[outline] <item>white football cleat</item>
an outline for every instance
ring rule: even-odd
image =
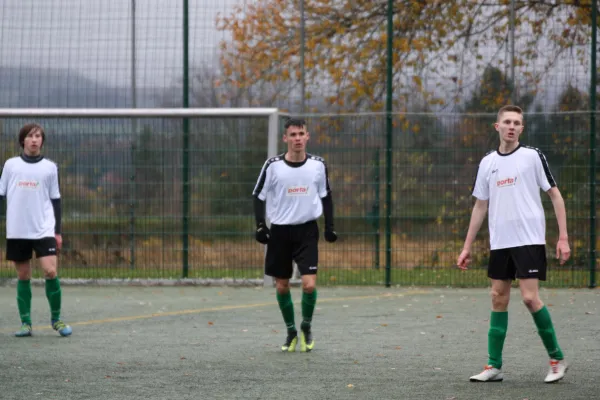
[[[567,363],[563,360],[558,360],[550,359],[550,368],[548,373],[544,381],[546,383],[552,383],[557,382],[563,378],[564,378],[566,372],[568,368]]]
[[[499,382],[503,381],[503,374],[501,370],[494,367],[488,364],[481,373],[470,377],[470,382]]]

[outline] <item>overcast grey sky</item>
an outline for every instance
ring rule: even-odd
[[[64,68],[110,85],[129,86],[131,77],[131,4],[130,0],[0,0],[0,64],[6,66],[28,66],[44,68]],[[183,0],[136,0],[136,28],[137,82],[139,86],[167,87],[172,85],[182,75]],[[190,65],[199,65],[214,60],[220,39],[225,35],[215,29],[215,21],[218,13],[229,15],[237,4],[244,4],[244,0],[189,0],[190,19]]]

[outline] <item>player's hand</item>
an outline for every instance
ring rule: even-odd
[[[267,244],[269,241],[271,234],[269,228],[264,224],[262,223],[258,225],[255,233],[255,237],[258,242],[263,244]]]
[[[326,229],[324,233],[324,236],[326,241],[331,243],[335,242],[338,238],[337,233],[332,229]]]
[[[62,235],[60,234],[55,234],[55,238],[57,243],[57,251],[60,250],[61,250],[63,242]]]
[[[564,238],[563,239],[559,239],[556,246],[556,258],[559,259],[560,265],[562,265],[569,259],[571,254],[570,247],[568,241],[568,239]]]
[[[463,249],[457,260],[457,266],[462,270],[467,270],[471,262],[471,257],[470,250],[464,249]]]

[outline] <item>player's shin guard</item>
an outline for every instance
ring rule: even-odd
[[[53,279],[46,279],[45,284],[45,288],[46,296],[48,300],[50,308],[51,314],[51,320],[54,321],[60,320],[61,306],[61,289],[59,280],[58,276]]]
[[[541,338],[550,358],[556,360],[563,360],[564,356],[558,344],[550,314],[545,305],[539,310],[532,314],[535,323],[538,330],[538,333]]]
[[[313,313],[314,311],[317,299],[317,291],[315,288],[311,293],[303,292],[302,297],[302,315],[303,319],[301,327],[305,329],[311,325]]]
[[[290,290],[288,292],[281,294],[277,291],[276,297],[285,323],[287,328],[288,332],[292,331],[296,331],[294,315],[294,308]]]
[[[21,321],[24,325],[25,324],[31,325],[31,301],[32,297],[31,286],[30,280],[18,280],[17,285],[17,303]]]
[[[488,364],[500,370],[502,366],[502,353],[508,325],[508,312],[499,312],[491,311],[490,326],[488,334]]]

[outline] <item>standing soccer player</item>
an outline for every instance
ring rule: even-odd
[[[500,144],[498,150],[488,153],[480,163],[472,195],[476,198],[463,249],[456,262],[459,268],[466,270],[471,261],[471,247],[489,208],[490,254],[488,272],[491,283],[492,308],[488,336],[488,362],[483,372],[470,378],[474,382],[502,381],[502,351],[508,324],[508,307],[512,280],[518,279],[522,298],[525,305],[531,313],[539,334],[550,358],[550,369],[545,379],[546,383],[556,382],[563,378],[567,369],[563,354],[558,344],[550,313],[539,297],[538,281],[546,279],[547,262],[545,248],[545,218],[540,196],[540,189],[547,193],[551,199],[558,223],[559,236],[556,248],[556,256],[562,265],[571,256],[568,241],[565,205],[562,196],[550,171],[546,158],[540,150],[521,145],[518,139],[524,128],[522,110],[516,106],[503,106],[498,113],[495,128],[499,133]]]
[[[337,238],[333,222],[333,202],[328,180],[327,168],[323,159],[306,153],[306,145],[310,137],[303,120],[290,119],[286,122],[283,140],[287,145],[287,152],[266,161],[261,171],[253,193],[256,224],[255,236],[257,241],[268,246],[265,262],[265,274],[275,278],[277,300],[287,328],[287,337],[281,351],[295,352],[298,339],[289,281],[293,273],[293,260],[297,264],[302,280],[302,317],[300,341],[301,352],[311,351],[315,345],[310,328],[317,297],[316,287],[318,264],[318,249],[319,231],[316,220],[324,213],[325,221],[324,237],[327,242],[335,242]],[[265,220],[265,201],[267,216],[271,223],[271,230],[267,226]]]
[[[32,294],[30,281],[32,273],[31,264],[32,253],[35,252],[45,276],[45,291],[50,307],[52,328],[62,336],[69,336],[72,332],[72,328],[60,320],[61,304],[61,290],[57,270],[57,251],[62,246],[61,225],[61,206],[57,165],[43,156],[41,151],[45,138],[44,130],[38,124],[25,124],[19,132],[19,143],[23,149],[23,153],[6,161],[0,179],[0,200],[7,199],[6,244],[6,259],[14,262],[18,276],[17,289],[17,303],[22,325],[20,330],[14,334],[18,337],[32,336],[31,305]]]

